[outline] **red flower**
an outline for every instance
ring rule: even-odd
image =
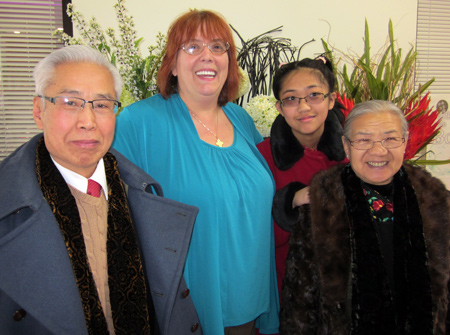
[[[386,204],[386,209],[391,212],[393,212],[393,204],[388,202]]]
[[[347,98],[344,93],[341,97],[340,93],[337,93],[337,101],[343,105],[345,107],[342,110],[345,119],[349,113],[353,108],[354,107],[354,103],[352,99],[351,98]]]
[[[441,127],[439,125],[440,121],[439,116],[439,112],[436,110],[432,111],[429,107],[430,102],[429,93],[427,93],[423,98],[414,103],[411,101],[408,107],[404,112],[406,118],[409,124],[409,137],[404,157],[405,161],[411,159],[422,149],[433,140],[433,139],[438,133]]]
[[[376,211],[380,210],[383,206],[384,205],[383,201],[379,200],[375,201],[374,201],[372,205],[373,205],[373,209]]]

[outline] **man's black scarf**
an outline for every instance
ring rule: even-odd
[[[433,334],[432,300],[428,262],[427,249],[424,237],[421,216],[415,192],[411,185],[406,172],[403,168],[394,176],[394,237],[394,270],[395,288],[390,288],[384,261],[380,248],[379,238],[370,213],[369,206],[364,196],[361,182],[349,165],[343,169],[342,178],[350,222],[350,236],[352,263],[352,313],[351,334],[358,335],[400,334],[411,335],[422,335]]]
[[[107,262],[108,266],[108,280],[113,321],[116,335],[135,334],[150,334],[149,316],[145,280],[136,237],[124,189],[121,180],[117,163],[113,155],[108,152],[104,158],[106,176],[109,189],[108,198]],[[44,143],[45,139],[41,138],[37,146],[36,165],[36,173],[44,196],[51,208],[61,230],[72,265],[84,312],[86,324],[89,334],[94,335],[109,334],[106,321],[89,264],[82,232],[81,222],[75,199],[72,195],[67,184],[52,161]]]

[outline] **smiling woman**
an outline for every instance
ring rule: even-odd
[[[331,329],[337,334],[448,334],[448,289],[450,274],[450,196],[444,185],[421,168],[403,163],[403,156],[408,136],[406,119],[398,107],[387,101],[373,100],[356,105],[347,117],[342,141],[351,164],[337,166],[317,174],[310,183],[310,204],[300,207],[291,237],[289,254],[286,261],[286,274],[283,288],[280,318],[280,334],[322,334]]]
[[[367,183],[375,185],[384,185],[389,184],[402,165],[408,137],[407,126],[406,121],[401,110],[394,105],[374,102],[371,102],[362,106],[367,106],[367,110],[360,106],[351,112],[346,120],[346,128],[343,138],[343,142],[346,153],[349,158],[353,170],[360,179]]]
[[[274,251],[271,212],[274,185],[270,170],[255,146],[264,139],[257,131],[251,118],[241,107],[231,103],[237,96],[240,78],[236,57],[236,49],[229,26],[219,14],[209,11],[193,10],[176,19],[169,29],[165,56],[158,74],[158,86],[161,93],[127,107],[118,116],[114,147],[160,182],[167,197],[196,206],[200,209],[196,222],[185,268],[185,277],[200,318],[202,329],[207,334],[233,334],[236,330],[250,335],[258,326],[263,333],[278,333],[278,303],[274,270]]]

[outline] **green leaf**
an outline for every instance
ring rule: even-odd
[[[435,80],[434,76],[433,78],[426,82],[425,84],[419,85],[419,89],[412,94],[410,100],[410,101],[414,101],[424,93],[431,85]]]
[[[382,80],[387,58],[388,56],[388,50],[386,50],[386,51],[383,55],[378,65],[377,74],[377,80]]]
[[[139,48],[140,45],[143,41],[143,37],[142,37],[138,39],[134,42],[135,47],[138,48]]]
[[[365,63],[368,65],[370,65],[370,60],[371,62],[370,55],[370,41],[369,32],[369,28],[368,23],[366,18],[365,21],[365,28],[364,47],[364,51]]]
[[[446,160],[414,160],[408,161],[414,164],[423,165],[441,165],[450,164],[450,159]]]
[[[391,59],[395,59],[395,53],[394,46],[395,42],[394,37],[394,33],[392,20],[390,18],[388,27],[389,31],[389,38],[390,44],[389,48],[391,51]]]

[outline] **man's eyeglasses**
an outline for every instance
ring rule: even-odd
[[[205,43],[199,40],[195,40],[184,43],[181,47],[185,53],[192,55],[199,55],[203,50],[206,45],[210,51],[215,54],[220,55],[225,53],[229,49],[230,45],[229,43],[222,40],[215,40],[209,43]]]
[[[121,103],[118,101],[110,99],[98,99],[90,101],[85,100],[81,98],[63,96],[49,97],[41,95],[37,95],[40,97],[54,104],[63,110],[69,112],[79,112],[85,107],[86,103],[91,103],[93,109],[96,113],[103,114],[116,113],[117,108],[121,107]]]
[[[307,104],[311,105],[318,104],[324,101],[330,94],[330,93],[325,94],[317,92],[314,92],[303,98],[293,96],[288,97],[281,100],[281,103],[283,107],[288,108],[296,107],[301,104],[300,103],[301,100],[304,99]]]
[[[352,141],[348,139],[347,139],[351,146],[358,150],[368,150],[372,148],[375,144],[375,143],[379,142],[384,148],[389,149],[393,149],[399,147],[405,142],[405,138],[401,137],[389,137],[379,141],[374,141],[370,139],[360,139]]]

